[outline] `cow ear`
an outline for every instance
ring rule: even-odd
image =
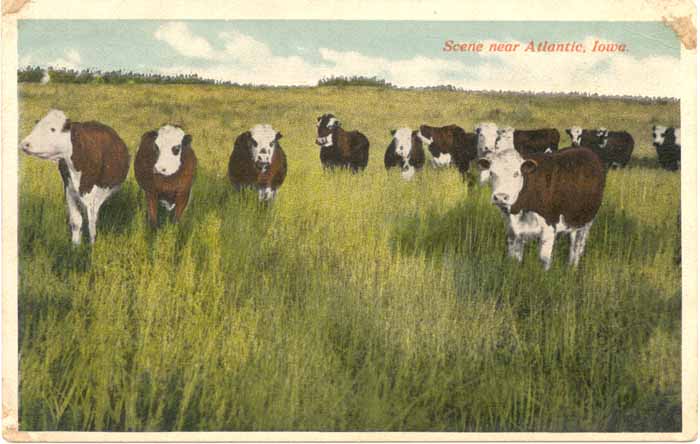
[[[190,146],[192,141],[192,137],[190,134],[186,134],[183,138],[181,144],[183,146]]]
[[[481,169],[486,170],[488,170],[490,167],[491,163],[488,159],[484,158],[482,158],[478,160],[478,165]]]
[[[62,129],[62,132],[66,132],[70,131],[71,124],[71,120],[67,118]]]
[[[336,121],[334,124],[335,129],[336,128],[340,128],[341,126],[341,121],[337,120]]]
[[[395,129],[391,129],[390,132],[391,135],[394,136],[397,130]]]
[[[481,128],[480,126],[476,126],[474,131],[478,136],[481,132]]]
[[[571,130],[571,128],[566,128],[565,130],[565,134],[566,133],[570,136],[572,135]]]
[[[535,171],[536,170],[538,165],[536,161],[531,159],[527,159],[522,163],[520,168],[522,173],[525,175],[529,174]]]
[[[280,133],[282,132],[277,132],[275,137],[275,141],[281,140],[280,139],[284,136]]]

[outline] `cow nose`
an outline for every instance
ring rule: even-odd
[[[493,194],[492,198],[493,202],[494,203],[498,205],[507,204],[508,200],[508,195],[503,193],[495,193],[497,194]]]
[[[20,146],[21,149],[26,153],[28,153],[31,147],[31,144],[28,142],[23,142]]]

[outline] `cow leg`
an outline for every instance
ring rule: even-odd
[[[266,202],[270,201],[275,198],[276,190],[274,190],[270,187],[265,187],[263,188],[259,188],[258,192],[259,196],[259,201],[262,202]]]
[[[551,266],[554,243],[556,238],[556,231],[554,227],[548,225],[542,228],[542,232],[540,238],[540,245],[539,258],[543,265],[545,270],[549,270]]]
[[[94,244],[96,237],[96,226],[98,219],[101,206],[112,193],[115,189],[106,189],[95,186],[88,195],[86,201],[86,208],[87,212],[90,243]]]
[[[524,246],[524,242],[523,238],[517,235],[510,230],[507,235],[508,253],[509,256],[517,260],[518,262],[522,262],[523,258]]]
[[[152,228],[157,228],[158,205],[158,201],[156,193],[148,193],[146,196],[148,208],[147,211],[148,219],[149,223]]]
[[[78,202],[79,197],[72,192],[66,186],[65,191],[65,195],[70,228],[71,232],[71,240],[73,244],[77,245],[81,244],[83,217],[81,213],[79,201]]]
[[[181,217],[188,205],[190,193],[188,190],[188,192],[177,194],[175,198],[175,203],[174,222],[178,222],[181,218]]]
[[[577,267],[581,257],[583,254],[585,246],[592,222],[589,223],[578,229],[573,231],[570,236],[571,241],[570,245],[569,262],[570,266]]]

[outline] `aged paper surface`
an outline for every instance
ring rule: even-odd
[[[497,2],[179,2],[169,5],[116,0],[94,4],[5,1],[2,21],[3,437],[12,441],[315,441],[692,440],[697,432],[696,7],[688,1]],[[541,181],[566,204],[548,205],[535,177],[577,139],[577,126],[598,140]],[[519,156],[514,169],[489,150],[508,151],[510,142]],[[129,155],[119,157],[120,143],[106,130],[83,123],[94,120],[115,130]],[[522,206],[531,219],[507,220],[499,214]],[[520,151],[525,128],[536,152]],[[177,185],[156,183],[155,177],[178,177]],[[68,145],[73,155],[56,173]],[[354,154],[334,156],[335,145]],[[236,142],[243,154],[229,157]],[[521,204],[528,192],[537,203]],[[138,151],[157,153],[145,161]]]

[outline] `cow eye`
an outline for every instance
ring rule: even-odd
[[[51,130],[50,128],[51,132],[55,132],[55,128],[51,128]]]
[[[274,142],[270,142],[269,146],[272,147],[273,147]]]
[[[173,155],[178,155],[180,151],[180,146],[178,145],[179,146],[174,146],[172,147],[172,151]]]
[[[515,178],[519,176],[519,172],[517,170],[513,175],[514,179]]]

